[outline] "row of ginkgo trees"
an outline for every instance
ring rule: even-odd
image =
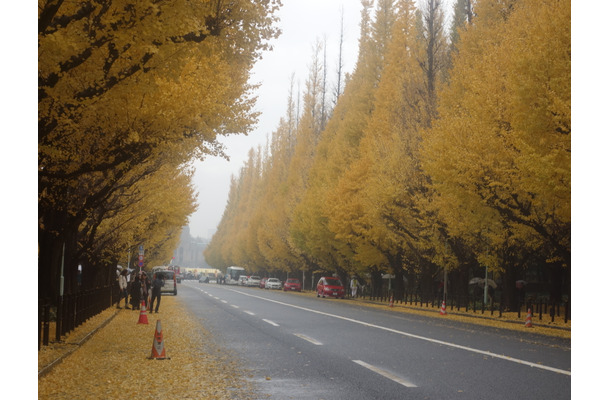
[[[560,301],[570,283],[570,156],[571,124],[570,95],[571,63],[570,2],[566,0],[457,0],[450,37],[445,36],[443,12],[437,0],[424,1],[420,10],[409,0],[380,0],[371,19],[371,2],[363,1],[359,56],[354,72],[347,77],[345,89],[327,121],[323,116],[324,67],[314,58],[304,92],[302,111],[295,116],[293,95],[289,98],[287,111],[266,149],[252,150],[239,176],[233,179],[227,206],[217,232],[205,253],[208,263],[216,266],[245,265],[250,271],[271,274],[324,272],[369,277],[374,288],[380,288],[383,273],[395,274],[394,288],[400,296],[405,291],[432,292],[448,270],[450,291],[464,295],[471,277],[492,274],[513,306],[517,299],[515,282],[535,273],[553,301]]]
[[[276,0],[191,1],[175,0],[139,1],[121,0],[109,1],[39,0],[38,19],[38,207],[38,296],[56,302],[63,281],[65,293],[106,285],[114,281],[117,263],[136,265],[139,246],[145,247],[144,267],[167,263],[177,246],[182,228],[196,208],[196,194],[192,186],[192,160],[223,153],[216,136],[250,131],[257,119],[249,76],[252,66],[279,31],[274,26],[280,2]],[[82,268],[82,281],[77,273],[80,264]]]

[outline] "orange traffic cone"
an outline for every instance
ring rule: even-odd
[[[154,336],[151,355],[148,359],[157,359],[161,360],[165,359],[169,359],[169,357],[166,357],[166,354],[163,341],[163,336],[161,326],[161,321],[157,320],[155,333]]]
[[[148,321],[146,311],[146,306],[144,301],[142,299],[141,304],[141,310],[138,322],[136,323],[141,324],[148,324]]]
[[[440,315],[447,315],[446,308],[446,304],[445,300],[443,300],[442,305],[440,312]]]
[[[528,308],[528,311],[525,322],[525,327],[532,327],[532,317],[531,310],[532,309]]]
[[[392,295],[390,299],[389,307],[393,307],[394,302],[393,295]]]

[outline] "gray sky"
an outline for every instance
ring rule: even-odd
[[[189,225],[192,237],[211,238],[222,216],[226,203],[232,174],[236,176],[246,160],[249,149],[265,145],[268,136],[276,129],[281,117],[285,115],[290,85],[290,77],[294,73],[296,81],[300,82],[303,88],[308,74],[308,69],[313,52],[313,46],[318,39],[327,41],[327,66],[331,81],[331,87],[336,84],[334,77],[337,71],[341,13],[342,5],[344,12],[344,26],[343,63],[345,72],[352,72],[357,58],[361,4],[359,0],[284,0],[284,5],[279,13],[280,19],[279,26],[283,33],[278,39],[272,42],[274,48],[272,52],[267,52],[254,68],[252,81],[262,84],[258,91],[257,109],[261,114],[257,128],[247,137],[243,135],[233,135],[219,140],[224,143],[231,162],[215,157],[196,163],[196,173],[194,181],[198,191],[199,210],[190,217]]]

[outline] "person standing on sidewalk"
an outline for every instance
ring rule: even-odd
[[[356,297],[359,284],[356,278],[357,277],[352,277],[352,279],[350,283],[351,293],[351,297],[354,298]]]
[[[122,299],[125,298],[125,307],[127,310],[128,306],[128,302],[127,304],[128,299],[127,288],[127,269],[123,269],[120,273],[118,279],[120,294],[119,300],[117,303],[117,308],[120,309],[120,304]]]
[[[152,291],[150,307],[150,313],[154,312],[153,311],[153,307],[155,303],[155,298],[157,301],[155,311],[157,314],[160,305],[161,295],[161,287],[165,286],[165,281],[163,280],[163,276],[162,272],[157,272],[153,278],[152,287]]]
[[[151,282],[146,273],[146,272],[142,271],[141,274],[141,300],[144,300],[146,308],[148,309],[150,305],[150,292]]]
[[[132,281],[130,290],[132,310],[137,310],[140,308],[141,290],[141,284],[140,275],[138,274],[134,274],[134,277]]]

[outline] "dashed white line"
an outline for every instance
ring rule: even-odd
[[[221,300],[221,302],[227,304],[228,302],[229,301],[223,300]]]
[[[273,326],[277,327],[280,326],[276,323],[270,320],[264,319],[263,320],[263,321]]]
[[[322,343],[312,338],[302,334],[296,333],[294,333],[294,335],[311,343],[315,345],[322,345]]]
[[[231,307],[238,309],[240,307],[236,305],[231,305]]]
[[[359,360],[352,360],[353,362],[358,364],[389,379],[406,387],[412,388],[417,386],[403,378],[400,377],[390,372],[369,364],[363,361]]]
[[[245,311],[243,312],[249,315],[253,316],[256,314],[250,311]]]

